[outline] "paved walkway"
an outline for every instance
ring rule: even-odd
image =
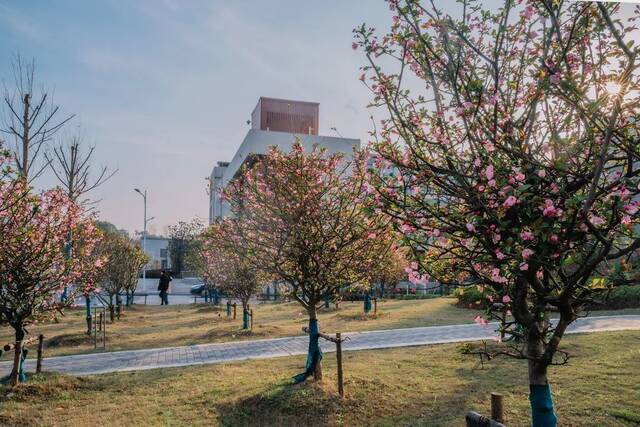
[[[127,371],[205,364],[307,354],[308,336],[297,336],[274,339],[229,342],[176,347],[99,353],[45,358],[43,362],[43,370],[63,372],[76,375],[90,375],[110,372]],[[345,351],[412,346],[493,339],[496,335],[494,323],[483,327],[473,324],[384,330],[347,333],[342,335],[350,338],[342,345]],[[640,315],[591,317],[580,319],[570,326],[567,333],[595,332],[640,329]],[[335,345],[320,339],[323,352],[335,352]],[[11,362],[1,362],[0,367],[0,376],[8,374],[11,368]],[[35,361],[31,358],[27,362],[27,371],[35,371]]]

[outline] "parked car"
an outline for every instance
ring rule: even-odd
[[[190,293],[193,295],[202,295],[204,291],[206,288],[204,283],[202,279],[197,277],[189,277],[191,278],[186,278],[182,280],[184,283],[193,285],[190,288]]]
[[[190,291],[191,294],[194,295],[202,295],[205,289],[205,285],[203,284],[197,284],[199,285],[195,285],[191,286]]]

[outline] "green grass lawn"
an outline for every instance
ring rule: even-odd
[[[462,426],[468,409],[489,414],[490,392],[495,391],[505,394],[506,423],[510,426],[529,426],[528,388],[525,361],[498,358],[481,368],[476,359],[459,354],[456,343],[430,346],[369,351],[347,352],[344,357],[346,398],[342,401],[336,394],[334,354],[325,355],[324,380],[320,385],[309,382],[295,386],[290,384],[291,376],[303,369],[304,357],[287,357],[274,359],[113,374],[79,378],[50,374],[33,377],[15,390],[0,387],[0,425],[58,425],[62,426],[117,425],[293,425],[399,425]],[[562,344],[573,355],[568,365],[551,368],[550,377],[561,426],[631,426],[640,424],[640,330],[567,336]]]
[[[255,319],[253,332],[241,331],[241,308],[235,321],[226,317],[226,311],[201,304],[197,305],[151,306],[137,305],[123,312],[121,320],[107,326],[107,351],[196,344],[213,342],[301,335],[303,326],[307,326],[307,315],[297,302],[257,304],[253,307]],[[321,329],[328,332],[339,332],[470,323],[479,312],[455,307],[453,298],[437,298],[424,300],[387,300],[378,302],[378,315],[364,315],[362,302],[342,302],[339,309],[321,310],[319,318]],[[94,352],[92,338],[85,335],[86,325],[84,309],[68,310],[58,323],[48,322],[33,325],[27,329],[31,335],[45,334],[46,356]],[[0,328],[0,343],[11,341],[13,333],[9,327]],[[1,359],[8,360],[12,356],[7,354]],[[105,351],[101,347],[96,351]]]

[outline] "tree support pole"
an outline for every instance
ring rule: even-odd
[[[36,372],[37,374],[41,373],[42,369],[43,344],[44,337],[41,333],[38,337],[37,361],[36,364]]]
[[[337,366],[338,388],[339,394],[342,399],[344,396],[343,371],[342,360],[342,344],[341,333],[336,333],[336,354]]]

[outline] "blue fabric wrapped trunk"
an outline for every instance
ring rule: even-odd
[[[304,381],[315,372],[316,367],[322,359],[322,353],[319,344],[319,328],[317,319],[309,319],[309,342],[308,353],[305,370],[303,373],[294,376],[294,383],[299,383]]]

